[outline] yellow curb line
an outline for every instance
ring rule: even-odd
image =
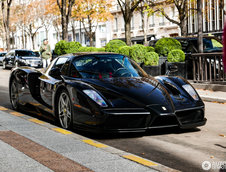
[[[53,130],[66,135],[72,134],[73,133],[64,129],[58,128],[52,128],[52,130]]]
[[[21,113],[17,112],[11,112],[9,113],[15,116],[19,116],[17,117],[25,116]]]
[[[84,142],[90,145],[94,146],[98,148],[104,148],[109,146],[99,143],[96,143],[92,140],[81,140]]]
[[[131,155],[123,155],[123,157],[136,162],[146,166],[157,166],[159,165],[155,163],[150,161],[137,156]]]
[[[46,123],[42,121],[34,118],[30,119],[27,119],[30,121],[38,124],[42,124]]]
[[[7,108],[0,106],[0,110],[4,111],[9,110]]]

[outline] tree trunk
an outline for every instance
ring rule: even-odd
[[[125,35],[126,43],[129,47],[131,44],[131,24],[130,26],[131,20],[131,14],[132,16],[130,6],[130,0],[125,0],[125,13],[124,17],[125,25]]]
[[[203,53],[203,25],[202,10],[202,0],[197,0],[197,5],[198,15],[197,13],[198,17],[198,45],[199,53]]]
[[[129,47],[131,44],[131,28],[130,21],[131,20],[125,22],[125,35],[126,43]]]
[[[47,41],[48,39],[48,30],[49,29],[45,28],[46,36]]]
[[[179,26],[180,26],[181,32],[181,36],[187,36],[187,20],[181,20],[181,22]]]
[[[32,42],[32,46],[33,50],[35,49],[35,45],[34,40],[35,34],[32,34],[31,37]]]
[[[91,34],[90,39],[90,47],[93,47],[93,34]]]
[[[76,41],[76,35],[74,23],[72,23],[72,31],[73,37],[73,41]]]

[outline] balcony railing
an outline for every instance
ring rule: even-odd
[[[196,82],[217,82],[215,83],[222,82],[226,82],[226,74],[224,70],[223,63],[223,53],[196,53],[198,54],[193,54],[191,55],[193,66],[193,81]]]

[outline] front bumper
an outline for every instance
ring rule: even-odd
[[[159,114],[146,111],[137,110],[132,112],[133,111],[117,110],[104,110],[104,116],[106,116],[105,120],[101,122],[102,124],[99,129],[105,132],[114,132],[118,133],[127,132],[144,132],[150,129],[157,128],[178,127],[183,129],[192,128],[193,128],[205,125],[207,120],[204,116],[205,111],[203,105],[202,107],[198,107],[180,110],[173,113],[159,113]]]

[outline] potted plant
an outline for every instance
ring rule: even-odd
[[[182,50],[178,49],[176,49],[171,51],[170,51],[167,57],[166,65],[166,69],[169,69],[169,66],[173,66],[171,65],[177,66],[177,71],[173,72],[170,72],[169,75],[174,76],[181,76],[185,78],[186,78],[186,67],[185,58],[185,54]]]
[[[145,46],[140,44],[136,44],[136,45],[131,46],[130,52],[129,55],[130,53],[130,58],[137,62],[139,64],[141,64],[144,60],[145,56],[147,52],[147,48]]]
[[[170,51],[176,49],[182,49],[181,43],[177,40],[172,38],[162,38],[158,40],[155,45],[155,52],[159,54],[160,58],[159,59],[159,65],[161,65],[161,74],[165,74],[166,73],[165,64],[167,60],[167,57]]]
[[[157,53],[153,52],[148,52],[145,54],[145,58],[144,61],[141,66],[145,71],[146,73],[150,75],[155,76],[161,75],[161,66],[159,64],[159,55]]]

